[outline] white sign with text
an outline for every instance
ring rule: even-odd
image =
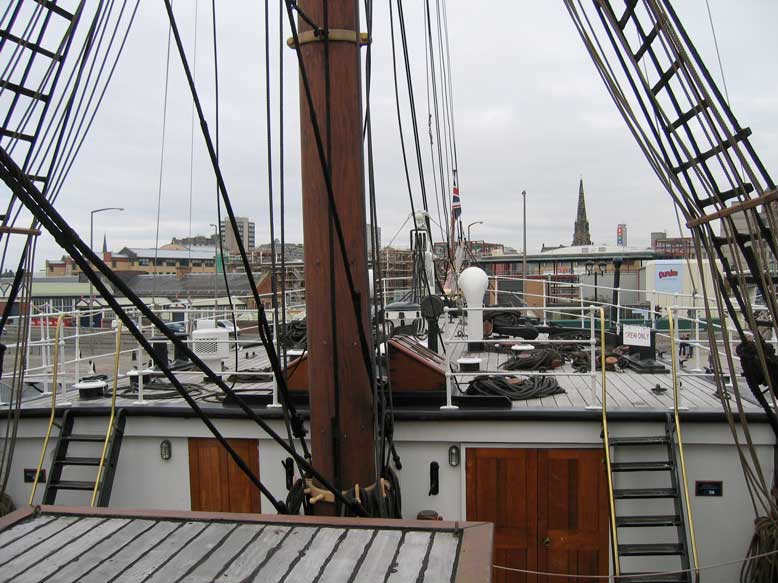
[[[647,327],[632,325],[623,325],[623,341],[625,345],[635,346],[650,347],[651,345],[651,328]]]

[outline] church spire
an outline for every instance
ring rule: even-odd
[[[579,192],[577,214],[574,229],[574,234],[572,244],[573,246],[590,245],[592,244],[589,229],[589,223],[587,218],[583,182],[581,177],[579,185]]]
[[[107,248],[107,240],[105,232],[104,234],[104,238],[102,248],[102,252],[103,254],[107,253],[108,249]]]

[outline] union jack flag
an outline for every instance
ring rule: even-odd
[[[462,209],[458,186],[453,186],[452,207],[452,213],[455,220],[457,220],[460,218]]]

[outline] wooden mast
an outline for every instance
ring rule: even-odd
[[[358,330],[364,330],[372,355],[372,341],[370,332],[362,134],[361,70],[360,63],[358,0],[329,0],[329,93],[331,134],[327,133],[325,42],[311,34],[311,25],[298,16],[301,50],[325,151],[329,156],[335,202],[345,237],[348,264],[360,301],[360,312],[357,320],[334,227],[331,220],[327,191],[302,80],[300,84],[302,179],[310,406],[311,410],[311,440],[313,463],[323,475],[345,489],[357,483],[363,485],[375,482],[375,474],[372,388],[360,346]],[[300,0],[299,7],[321,30],[325,27],[323,0]],[[332,513],[335,507],[317,504],[317,514]],[[334,264],[334,281],[331,275],[331,259]]]

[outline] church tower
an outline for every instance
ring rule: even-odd
[[[589,229],[589,224],[587,219],[583,184],[583,180],[581,178],[579,185],[579,192],[577,214],[574,229],[574,234],[572,244],[573,246],[592,245]]]

